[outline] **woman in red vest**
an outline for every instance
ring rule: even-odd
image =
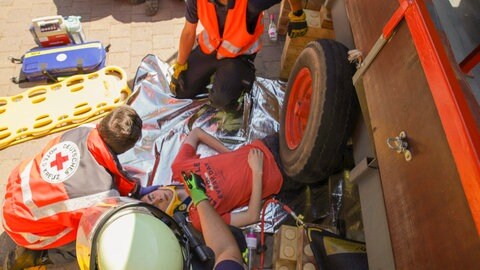
[[[243,91],[248,91],[252,88],[255,77],[254,61],[256,54],[262,47],[260,37],[263,32],[263,11],[280,2],[280,0],[187,0],[185,13],[186,21],[181,34],[177,59],[173,67],[174,71],[170,85],[171,92],[178,98],[193,98],[200,93],[208,93],[212,106],[223,110],[236,109],[238,99]],[[292,10],[289,16],[288,34],[292,37],[301,36],[305,34],[307,30],[306,18],[301,7],[301,0],[289,0]],[[205,29],[198,36],[198,46],[192,50],[195,41],[197,24],[199,20]],[[212,75],[214,75],[212,90],[207,90],[207,86],[210,82]]]

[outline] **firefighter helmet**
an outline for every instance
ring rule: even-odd
[[[124,205],[118,203],[119,198],[115,198],[117,202],[100,204],[87,210],[82,217],[77,235],[77,260],[81,269],[86,270],[98,269],[103,270],[116,269],[184,269],[185,259],[185,250],[179,237],[169,223],[174,220],[167,216],[160,218],[152,214],[147,204],[135,202],[131,202]],[[170,218],[166,223],[165,218]],[[157,211],[155,207],[151,207]]]

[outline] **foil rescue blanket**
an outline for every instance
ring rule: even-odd
[[[170,184],[172,175],[170,167],[186,134],[195,127],[200,127],[220,140],[231,149],[235,149],[244,144],[278,131],[280,126],[278,121],[284,94],[283,90],[284,86],[282,82],[257,78],[252,91],[243,97],[244,115],[242,123],[223,123],[224,113],[209,106],[207,98],[191,99],[175,99],[169,89],[168,65],[152,55],[147,55],[143,60],[137,71],[134,81],[133,95],[128,102],[138,113],[143,121],[143,136],[133,149],[120,156],[120,160],[127,170],[141,180],[143,186],[159,184],[163,185]],[[216,153],[212,150],[201,144],[196,152],[203,157]]]
[[[172,173],[170,167],[181,145],[182,141],[191,129],[199,127],[221,140],[229,149],[235,149],[246,143],[266,136],[279,130],[279,120],[284,94],[285,83],[261,78],[257,78],[251,91],[243,97],[243,121],[232,123],[225,122],[223,113],[209,106],[207,98],[191,99],[178,99],[174,98],[168,87],[170,80],[169,65],[163,62],[154,55],[147,55],[142,61],[137,71],[134,81],[133,94],[128,102],[137,112],[143,120],[142,138],[134,148],[123,154],[119,158],[125,169],[140,179],[143,186],[158,185],[166,185],[171,183]],[[217,153],[201,144],[196,152],[203,158]],[[286,216],[281,209],[274,210],[275,205],[270,205],[271,211],[267,211],[267,216],[274,212],[278,212],[272,220],[279,221],[282,219],[277,215]]]

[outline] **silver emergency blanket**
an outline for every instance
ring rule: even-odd
[[[143,136],[133,149],[119,156],[120,161],[126,170],[141,180],[142,186],[161,185],[167,185],[171,183],[172,176],[171,165],[186,135],[195,127],[199,127],[219,139],[228,147],[233,150],[245,144],[264,137],[279,130],[279,117],[284,95],[285,84],[281,82],[257,77],[252,90],[243,97],[243,120],[238,120],[231,123],[224,113],[219,111],[208,105],[208,101],[205,97],[197,99],[175,99],[169,90],[170,74],[169,65],[165,63],[153,55],[147,55],[142,61],[135,76],[133,94],[128,103],[134,108],[143,120]],[[270,204],[267,209],[265,218],[267,225],[264,229],[269,233],[287,214],[275,204]],[[215,151],[201,144],[196,151],[202,157],[214,155]]]

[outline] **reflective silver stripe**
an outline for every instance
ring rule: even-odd
[[[32,159],[27,165],[20,175],[21,181],[21,186],[23,199],[23,203],[31,211],[33,220],[37,220],[43,218],[55,215],[59,213],[66,212],[74,211],[92,206],[101,200],[108,197],[119,196],[119,192],[116,190],[110,190],[90,195],[59,202],[48,205],[42,207],[38,207],[33,201],[32,196],[32,192],[30,186],[30,174],[33,161]]]
[[[256,52],[261,48],[262,44],[260,40],[261,39],[257,39],[257,41],[250,46],[247,51],[244,52],[244,54],[252,54]]]
[[[207,47],[210,52],[214,51],[215,49],[215,48],[210,42],[210,41],[207,31],[204,30],[199,37],[200,38],[203,40],[203,44]]]
[[[118,191],[114,189],[107,191],[90,195],[67,200],[55,203],[38,208],[38,207],[30,209],[32,213],[35,220],[56,215],[60,213],[67,212],[72,212],[81,209],[87,208],[92,206],[96,204],[100,201],[106,198],[120,195]]]
[[[28,245],[27,248],[36,249],[40,249],[45,247],[57,241],[69,233],[74,229],[71,228],[66,228],[66,229],[52,237],[39,236],[29,233],[21,233],[21,234],[28,242],[33,243],[38,242],[40,243]]]
[[[233,54],[238,54],[242,48],[241,47],[237,47],[235,46],[230,42],[226,40],[224,40],[221,46],[225,49]]]
[[[110,190],[108,191],[68,200],[41,207],[30,208],[33,215],[33,219],[36,220],[58,214],[64,212],[69,212],[90,207],[96,204],[103,199],[120,195],[117,190]],[[31,233],[17,233],[30,243],[40,242],[40,243],[29,245],[26,247],[37,249],[42,248],[57,241],[72,231],[73,228],[66,228],[61,232],[53,236],[41,236]],[[7,227],[4,221],[4,225],[8,231],[13,231]]]
[[[247,55],[252,54],[258,51],[261,47],[261,42],[258,38],[257,41],[252,44],[246,51],[242,52],[242,54]],[[241,48],[236,47],[229,42],[227,41],[223,41],[222,43],[222,47],[226,49],[228,51],[233,54],[237,54],[240,52]],[[225,56],[220,53],[217,53],[217,58],[220,59],[225,58]]]
[[[32,193],[30,187],[30,176],[31,168],[33,164],[33,160],[31,160],[27,165],[20,175],[21,183],[21,187],[23,199],[24,204],[30,209],[34,208],[38,208],[37,207],[33,201],[32,197]]]
[[[26,247],[28,248],[35,249],[41,249],[50,244],[65,236],[67,234],[73,230],[72,228],[66,228],[66,229],[61,232],[62,233],[57,234],[54,236],[40,236],[30,233],[26,233],[22,232],[17,234],[21,235],[24,239],[30,243],[34,243],[36,242],[43,241],[40,243],[27,245]],[[6,223],[4,220],[3,225],[7,232],[8,231],[13,232]]]

